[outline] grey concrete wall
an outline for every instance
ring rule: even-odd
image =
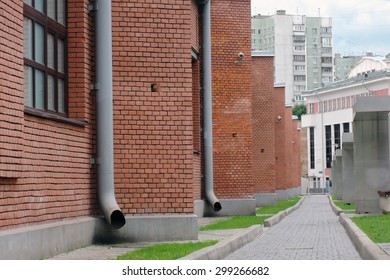
[[[359,213],[373,213],[380,212],[378,190],[389,190],[389,148],[388,125],[388,113],[390,110],[390,97],[358,97],[355,108],[355,115],[353,123],[354,139],[354,169],[356,188],[356,211]]]
[[[41,225],[32,226],[4,231],[0,231],[0,259],[16,260],[19,259],[29,260],[34,259],[44,259],[61,253],[92,244],[95,240],[96,226],[97,219],[91,218],[81,218],[74,220]]]
[[[206,204],[205,206],[206,202],[203,200],[196,200],[194,203],[194,214],[198,217],[204,217],[205,212],[204,208],[205,210]]]
[[[65,252],[90,245],[97,242],[113,242],[124,241],[131,242],[154,241],[198,240],[198,220],[196,215],[165,215],[167,216],[133,217],[126,217],[126,226],[117,231],[110,230],[104,219],[87,217],[61,222],[32,226],[10,230],[0,231],[0,259],[17,260],[44,259]]]
[[[289,196],[289,191],[287,190],[276,190],[277,198],[277,200],[288,200]]]
[[[219,200],[223,209],[218,212],[215,212],[210,209],[211,208],[206,205],[205,204],[204,215],[204,216],[208,217],[229,216],[248,216],[255,215],[256,211],[256,200],[254,199],[221,199]]]
[[[339,149],[337,150],[336,151],[335,159],[336,163],[336,166],[334,170],[336,174],[336,181],[337,189],[336,193],[337,199],[342,200],[344,188],[343,189],[342,173],[343,151]]]
[[[256,207],[258,207],[270,205],[275,205],[277,200],[277,194],[275,193],[257,193],[256,195],[255,193]]]
[[[333,188],[332,186],[333,192],[333,194],[335,194],[337,199],[341,200],[342,198],[343,191],[342,180],[342,151],[340,150],[336,150],[336,155],[333,161],[332,172],[332,180]]]
[[[152,216],[126,216],[126,225],[122,228],[118,230],[113,230],[105,223],[100,223],[97,233],[96,239],[109,242],[114,241],[139,242],[177,241],[184,240],[198,240],[198,217],[195,215],[156,215]]]
[[[356,201],[355,181],[354,166],[354,154],[353,137],[353,133],[343,133],[343,142],[342,146],[343,148],[342,171],[342,181],[343,189],[342,200],[346,203],[352,203]]]

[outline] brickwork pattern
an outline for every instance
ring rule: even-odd
[[[211,1],[212,64],[213,72],[212,82],[213,88],[213,127],[214,169],[214,189],[217,196],[222,199],[239,198],[253,198],[254,189],[253,185],[252,130],[252,81],[250,20],[250,0],[240,1],[228,0],[230,1]],[[238,61],[238,55],[241,51],[245,56],[242,62]]]
[[[24,113],[23,88],[23,43],[21,34],[23,33],[23,7],[21,1],[2,3],[1,11],[8,10],[8,15],[3,14],[9,21],[1,21],[7,26],[1,29],[9,31],[0,36],[9,36],[7,46],[1,45],[1,49],[9,52],[5,58],[8,62],[1,59],[2,69],[9,68],[5,73],[1,73],[2,80],[6,79],[7,83],[1,90],[1,98],[6,98],[5,106],[9,113],[2,111],[0,117],[13,121],[4,124],[5,128],[1,130],[2,145],[4,145],[4,133],[11,133],[16,139],[12,146],[5,142],[5,147],[13,150],[11,154],[15,160],[19,160],[23,169],[14,168],[17,164],[8,161],[5,166],[18,171],[14,179],[0,178],[0,228],[6,228],[35,223],[49,222],[58,220],[90,215],[96,213],[94,185],[91,173],[90,159],[93,155],[92,144],[92,114],[91,109],[92,103],[88,89],[92,81],[90,67],[92,65],[89,36],[90,28],[88,13],[88,1],[68,1],[69,13],[69,37],[68,62],[69,78],[68,82],[69,90],[70,109],[69,117],[85,121],[85,126],[68,124]],[[0,169],[4,171],[3,164]]]
[[[0,4],[1,18],[0,27],[2,31],[0,33],[0,125],[0,178],[16,178],[20,176],[22,169],[22,148],[23,111],[23,39],[21,35],[23,31],[23,21],[22,8],[23,2],[19,1],[14,2],[8,1],[2,1]]]
[[[275,127],[275,141],[276,175],[276,190],[286,190],[286,155],[285,151],[286,137],[286,127],[285,92],[283,87],[276,87],[275,90],[275,118],[276,122]]]
[[[274,112],[275,101],[274,98],[274,70],[273,57],[252,57],[253,69],[252,73],[253,81],[253,141],[254,187],[255,193],[271,193],[275,192],[276,182],[275,155],[275,126],[276,120]]]
[[[193,168],[194,172],[194,187],[193,185],[194,193],[194,199],[199,201],[202,197],[202,170],[203,172],[202,157],[203,152],[202,145],[202,137],[201,128],[202,116],[200,86],[200,64],[198,60],[193,59],[192,66],[192,95],[193,125],[193,138],[194,160],[194,164]]]
[[[200,32],[199,13],[198,5],[196,0],[191,0],[191,47],[197,52],[201,51],[200,50],[200,35],[199,37]]]
[[[293,120],[292,129],[292,138],[293,136],[292,142],[293,150],[292,148],[293,154],[292,175],[292,187],[297,187],[301,185],[301,163],[300,159],[301,159],[300,153],[301,141],[300,136],[299,121],[297,120]]]
[[[146,214],[177,213],[193,213],[193,136],[191,38],[191,1],[176,0],[170,1],[163,0],[143,1],[124,1],[114,0],[112,4],[113,10],[113,28],[114,114],[115,176],[117,200],[124,213],[137,215]]]
[[[285,184],[284,189],[289,189],[293,187],[293,166],[295,163],[293,156],[293,128],[292,111],[292,107],[288,105],[285,109],[285,130],[286,128],[285,137],[285,164],[286,168],[285,173]]]

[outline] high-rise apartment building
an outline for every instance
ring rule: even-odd
[[[342,80],[348,77],[349,74],[352,69],[360,62],[363,57],[361,56],[343,56],[342,58],[341,54],[337,53],[336,52],[334,59],[334,78],[337,82],[337,80]]]
[[[333,81],[332,35],[332,19],[327,17],[308,17],[304,15],[288,15],[284,10],[280,10],[274,15],[267,16],[257,15],[252,17],[252,50],[271,51],[275,53],[275,84],[285,84],[286,90],[286,105],[290,105],[297,101],[302,101],[301,95],[302,91],[318,88],[329,82]]]

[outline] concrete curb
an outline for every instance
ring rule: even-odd
[[[264,226],[266,227],[270,227],[275,225],[278,223],[285,217],[294,211],[301,206],[306,197],[307,196],[303,196],[298,202],[298,203],[291,207],[283,211],[282,211],[275,215],[269,218],[264,221]]]
[[[390,260],[390,256],[387,254],[376,244],[354,223],[351,220],[346,214],[342,213],[339,216],[339,222],[343,225],[355,247],[358,252],[363,259],[368,260]]]
[[[247,232],[243,234],[238,236],[234,236],[224,240],[212,246],[202,249],[184,257],[179,260],[220,260],[236,250],[242,247],[248,243],[254,240],[257,236],[261,235],[264,231],[263,225],[254,225],[249,228]]]
[[[332,209],[334,213],[338,216],[340,216],[341,213],[344,213],[344,211],[340,209],[340,208],[335,205],[330,195],[328,195],[328,198]]]
[[[330,195],[328,195],[328,198],[330,202],[331,207],[334,213],[335,213],[338,217],[341,213],[352,214],[356,212],[353,210],[343,210],[334,204],[334,202]]]

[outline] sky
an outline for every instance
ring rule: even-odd
[[[251,0],[252,6],[252,15],[260,14],[265,15],[272,15],[276,13],[276,10],[286,10],[286,14],[313,16],[332,17],[333,29],[333,53],[340,53],[344,56],[351,55],[363,55],[367,52],[371,52],[375,54],[384,56],[390,53],[390,0],[286,0],[271,0],[267,1],[261,0]]]

